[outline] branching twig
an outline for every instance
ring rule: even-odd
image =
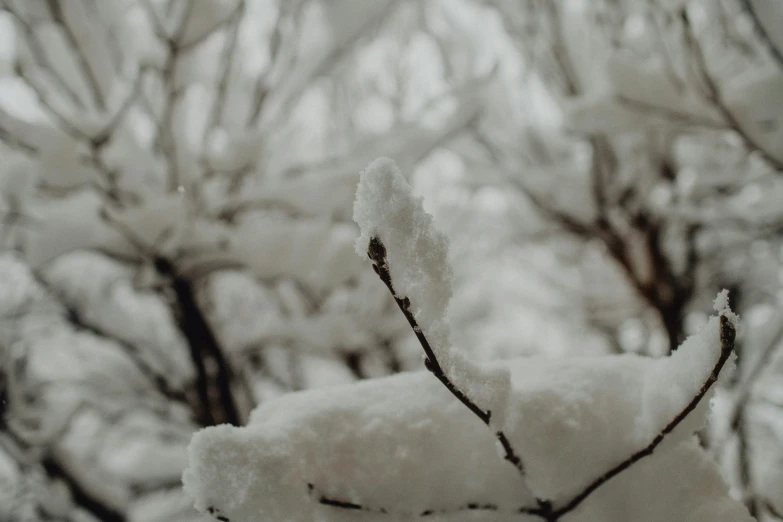
[[[755,10],[750,0],[740,0],[740,2],[752,20],[757,34],[764,43],[772,56],[781,68],[783,68],[783,52],[773,41],[762,23],[758,14]]]
[[[87,107],[78,95],[68,83],[63,75],[58,72],[53,66],[36,35],[34,26],[29,22],[5,0],[1,0],[0,6],[13,17],[17,26],[24,35],[25,41],[28,45],[32,56],[38,66],[49,74],[57,84],[65,96],[78,108],[83,110]]]
[[[711,77],[704,52],[692,31],[689,16],[683,8],[681,16],[685,37],[692,54],[694,65],[706,89],[706,98],[720,113],[729,128],[736,132],[748,149],[758,151],[767,162],[777,170],[783,171],[783,160],[776,157],[766,150],[749,135],[734,114],[725,104],[719,87],[716,81]]]
[[[373,263],[373,269],[390,291],[403,314],[407,319],[422,347],[425,353],[425,366],[449,391],[486,425],[490,425],[491,412],[482,409],[476,404],[463,392],[456,387],[443,370],[423,331],[417,322],[410,309],[410,300],[406,297],[398,298],[394,289],[386,258],[386,248],[378,237],[372,237],[368,247],[368,255]],[[509,440],[502,430],[498,430],[495,434],[504,449],[505,454],[504,458],[517,468],[521,475],[525,475],[524,467],[520,458],[515,452]]]
[[[169,174],[169,190],[174,191],[179,187],[181,182],[180,177],[177,144],[172,126],[176,105],[185,92],[185,87],[177,84],[176,71],[181,55],[181,47],[180,40],[186,28],[193,9],[193,2],[188,2],[185,6],[185,10],[176,29],[171,36],[165,40],[168,47],[168,52],[161,75],[165,95],[162,116],[157,120],[157,134],[155,138],[156,147],[160,149],[168,162]]]
[[[96,106],[100,110],[105,110],[106,106],[106,101],[98,78],[98,74],[89,61],[72,28],[68,23],[59,2],[54,0],[48,0],[47,4],[52,17],[61,27],[66,40],[72,48],[79,68],[89,88]]]
[[[141,67],[138,71],[135,79],[127,96],[120,105],[116,112],[109,118],[106,124],[91,140],[94,146],[99,147],[103,146],[111,137],[111,136],[140,95],[145,72],[147,71],[147,67]]]

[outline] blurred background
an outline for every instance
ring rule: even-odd
[[[712,425],[700,435],[703,446],[718,460],[733,491],[761,521],[783,520],[783,19],[783,1],[767,0],[0,0],[0,521],[149,522],[201,520],[180,488],[189,438],[198,428],[221,423],[244,424],[252,407],[282,394],[422,368],[420,349],[386,289],[353,248],[352,203],[360,169],[383,154],[397,162],[451,241],[456,293],[450,310],[456,343],[474,358],[559,357],[629,353],[663,357],[705,321],[718,290],[729,288],[733,307],[742,317],[738,369],[715,399]]]

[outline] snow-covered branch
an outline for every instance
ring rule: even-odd
[[[530,520],[619,521],[696,520],[696,513],[710,513],[713,521],[749,520],[742,504],[730,500],[717,470],[691,436],[706,420],[709,398],[732,357],[737,317],[730,311],[725,290],[714,303],[718,314],[668,358],[657,360],[628,355],[566,360],[520,359],[482,368],[453,357],[445,315],[448,299],[449,268],[445,238],[432,227],[431,220],[392,161],[381,158],[362,172],[354,215],[362,231],[356,250],[368,252],[376,272],[388,287],[424,348],[427,368],[437,379],[418,373],[365,382],[358,385],[290,395],[254,410],[246,429],[226,426],[206,429],[195,436],[190,447],[190,467],[182,478],[198,509],[234,522],[248,521],[260,515],[301,521],[338,519],[347,512],[397,521],[438,515],[450,519],[468,511],[491,516],[493,520]],[[488,408],[473,398],[472,391],[481,389],[479,380],[502,368],[510,380],[503,424],[496,424]],[[476,416],[503,435],[525,465],[523,476],[494,456],[497,438],[475,422]],[[470,473],[471,481],[452,480],[462,472]],[[700,485],[687,496],[679,492],[692,484]],[[436,313],[420,306],[419,302],[435,307]],[[481,397],[492,404],[493,395]],[[253,493],[263,487],[265,495]]]
[[[425,367],[463,404],[486,425],[490,427],[491,411],[482,409],[478,406],[462,391],[454,384],[446,374],[440,364],[422,329],[418,324],[411,310],[411,304],[408,297],[401,297],[395,292],[388,266],[385,247],[378,237],[372,236],[368,248],[368,255],[373,262],[373,268],[390,291],[403,314],[406,318],[425,352]],[[524,466],[520,458],[516,453],[504,432],[499,429],[495,433],[504,451],[504,458],[518,469],[520,473],[524,475]]]
[[[637,451],[625,460],[613,467],[590,483],[584,490],[560,507],[555,509],[551,514],[552,520],[556,520],[576,508],[601,486],[633,465],[640,460],[653,454],[656,448],[664,442],[665,438],[677,428],[700,404],[716,383],[725,365],[733,353],[736,334],[736,317],[729,311],[721,309],[719,334],[720,340],[720,353],[706,380],[695,395],[675,417],[670,421],[666,425],[647,446]]]
[[[503,420],[492,420],[493,413],[503,415],[508,376],[502,372],[489,375],[481,368],[453,351],[445,315],[451,292],[451,267],[448,260],[448,243],[446,237],[432,227],[432,218],[424,210],[420,199],[415,198],[410,187],[395,164],[389,158],[381,158],[371,163],[362,173],[357,191],[354,217],[363,233],[357,241],[357,253],[366,244],[366,251],[373,264],[373,269],[390,291],[424,350],[426,367],[451,393],[485,424],[493,429],[505,453],[505,458],[524,476],[524,466],[502,429]],[[482,400],[495,404],[495,408],[479,406],[471,396],[472,390],[453,378],[462,379],[472,374],[480,379],[490,377],[496,384]],[[396,251],[392,252],[390,261],[384,239],[391,242]],[[427,335],[434,336],[434,346],[430,344]],[[480,394],[488,393],[479,389]]]

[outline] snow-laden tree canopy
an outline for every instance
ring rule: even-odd
[[[256,408],[246,427],[220,426],[203,429],[192,438],[184,483],[197,508],[222,521],[407,520],[430,517],[442,520],[518,520],[738,522],[752,520],[743,504],[730,498],[718,468],[692,435],[706,423],[717,381],[726,378],[734,363],[733,348],[738,318],[729,308],[725,290],[713,303],[717,314],[667,358],[655,359],[629,355],[569,359],[529,358],[490,364],[474,364],[452,348],[446,314],[451,291],[451,270],[447,260],[448,245],[391,159],[373,161],[361,174],[354,214],[361,231],[356,250],[371,257],[375,271],[388,286],[423,346],[428,373],[414,372],[353,385],[289,395]]]
[[[737,499],[760,522],[783,522],[783,44],[783,2],[768,0],[0,0],[0,521],[203,522],[180,481],[193,432],[219,424],[262,426],[254,413],[289,402],[307,417],[318,407],[337,417],[324,389],[422,368],[421,351],[433,376],[402,388],[421,391],[415,405],[440,404],[456,426],[430,443],[434,455],[449,440],[468,437],[453,465],[470,459],[481,436],[498,449],[495,463],[432,482],[455,486],[439,501],[437,488],[404,498],[373,498],[372,480],[310,479],[297,461],[292,495],[307,495],[290,516],[312,507],[316,519],[421,515],[494,520],[510,506],[553,517],[612,467],[641,451],[639,460],[586,495],[562,519],[582,516],[674,444],[692,432]],[[518,423],[527,385],[549,390],[596,386],[591,392],[556,398],[576,423],[587,426],[580,400],[607,395],[622,372],[644,376],[692,336],[714,338],[725,302],[710,324],[713,297],[724,287],[742,321],[734,344],[736,369],[712,384],[697,405],[711,409],[706,423],[697,407],[647,456],[650,440],[686,400],[710,366],[705,361],[660,390],[658,400],[636,377],[621,388],[616,423],[636,411],[640,425],[566,448],[568,425],[548,438],[559,448],[557,462],[581,451],[572,481],[547,476],[535,458],[552,451]],[[359,227],[350,219],[360,171],[380,155],[392,157],[432,217],[431,223],[388,162],[376,164],[360,187]],[[486,487],[473,480],[494,465],[511,477],[510,505],[497,485],[472,499],[461,494]],[[359,394],[336,402],[351,405],[384,381],[333,393]],[[582,447],[607,448],[625,448],[591,461]],[[671,481],[635,483],[655,494]],[[374,451],[386,463],[404,460]],[[662,407],[660,417],[640,408]]]

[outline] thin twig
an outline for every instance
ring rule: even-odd
[[[711,77],[704,52],[701,46],[693,33],[689,17],[685,9],[680,13],[686,40],[692,53],[694,65],[707,91],[705,94],[707,98],[720,113],[729,128],[734,130],[748,149],[758,151],[767,162],[779,171],[783,171],[783,160],[776,157],[766,150],[750,136],[730,109],[726,106],[717,82]]]
[[[374,507],[325,495],[319,491],[313,483],[307,483],[308,494],[320,504],[335,508],[353,511],[359,511],[376,514],[385,515],[394,514],[399,516],[423,518],[462,512],[492,512],[525,515],[536,514],[536,508],[523,507],[507,509],[493,503],[477,502],[469,502],[457,507],[449,509],[425,509],[417,513],[392,510],[384,507]]]
[[[138,69],[135,79],[127,96],[120,105],[116,112],[109,118],[107,123],[91,140],[95,146],[102,146],[110,139],[112,134],[122,121],[124,117],[136,101],[141,92],[144,75],[148,70],[145,66]]]
[[[245,9],[245,0],[239,0],[231,12],[222,20],[196,38],[192,40],[182,44],[179,48],[182,53],[188,52],[207,40],[224,26],[232,24],[235,21],[239,22]]]
[[[163,153],[168,163],[169,171],[169,190],[173,192],[179,187],[181,182],[180,177],[177,145],[172,126],[174,117],[175,105],[185,93],[186,87],[177,85],[176,70],[181,55],[180,50],[180,39],[184,33],[193,9],[194,2],[187,2],[185,10],[177,27],[171,36],[167,38],[166,42],[169,51],[162,70],[162,80],[165,93],[165,102],[162,115],[157,124],[157,134],[155,138],[156,145]]]
[[[554,520],[573,510],[577,507],[597,489],[607,482],[627,469],[632,465],[643,458],[649,456],[680,423],[695,409],[717,380],[720,373],[732,352],[736,335],[735,327],[725,315],[720,315],[720,336],[721,352],[710,374],[696,395],[691,400],[658,434],[649,444],[603,474],[591,483],[581,492],[560,508],[555,509],[552,514]]]
[[[783,521],[783,511],[778,510],[772,503],[770,500],[764,501],[764,506],[768,513],[778,519]]]
[[[6,1],[2,0],[0,6],[12,16],[23,34],[31,52],[32,56],[39,67],[49,73],[72,103],[80,109],[86,109],[86,106],[78,95],[68,83],[63,75],[54,68],[49,60],[45,51],[35,33],[34,26],[26,20]]]
[[[783,68],[783,53],[772,40],[768,32],[762,23],[760,18],[750,0],[739,0],[745,10],[750,16],[753,22],[757,34],[764,43],[772,56],[781,68]]]
[[[80,44],[76,35],[71,27],[68,23],[62,10],[62,5],[56,0],[48,0],[48,7],[53,19],[61,26],[66,39],[72,48],[77,59],[77,63],[88,86],[98,109],[102,111],[106,109],[106,101],[99,82],[97,73],[93,68]]]
[[[657,116],[671,123],[687,126],[701,127],[711,129],[724,129],[723,125],[704,116],[685,112],[680,112],[675,109],[656,104],[630,98],[619,93],[615,98],[619,103],[637,111],[648,113],[653,116]]]
[[[386,257],[386,248],[378,237],[371,237],[368,248],[368,255],[373,263],[373,268],[392,294],[397,304],[413,330],[425,353],[425,366],[452,394],[486,425],[490,426],[491,411],[482,409],[452,382],[443,370],[422,329],[418,324],[410,309],[410,300],[406,297],[399,298],[394,289]],[[505,454],[504,458],[508,461],[524,476],[525,472],[523,464],[520,458],[514,450],[510,442],[502,430],[498,430],[495,434],[502,446]]]

